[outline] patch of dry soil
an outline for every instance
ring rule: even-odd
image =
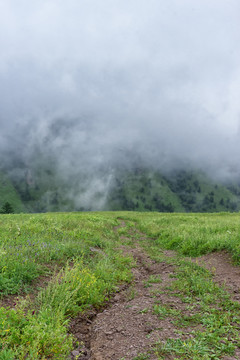
[[[214,274],[214,281],[221,285],[224,285],[227,291],[228,291],[232,294],[233,300],[240,302],[240,266],[234,266],[232,259],[230,254],[225,251],[220,252],[216,252],[212,253],[199,257],[195,261],[201,266],[203,266],[209,270]]]

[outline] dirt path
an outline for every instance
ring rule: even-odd
[[[174,338],[180,337],[170,317],[160,319],[154,312],[154,308],[158,303],[168,305],[176,310],[180,310],[187,314],[186,305],[177,296],[172,296],[164,290],[170,285],[173,280],[171,276],[174,272],[174,267],[165,262],[157,263],[151,260],[143,251],[140,245],[140,242],[144,235],[139,233],[139,238],[136,240],[134,248],[129,248],[123,247],[123,251],[128,254],[132,255],[136,262],[136,266],[133,270],[134,280],[130,286],[122,288],[115,296],[101,313],[92,312],[86,316],[80,316],[72,321],[70,330],[81,344],[77,349],[72,352],[71,359],[86,360],[125,360],[144,359],[157,360],[158,358],[152,350],[154,345],[159,339]],[[227,283],[233,294],[234,299],[240,301],[240,269],[232,265],[230,258],[226,253],[215,253],[198,258],[198,263],[208,267],[211,271],[214,266],[215,276],[215,280],[220,283]],[[174,252],[166,252],[165,255],[174,256]],[[239,359],[240,357],[227,357],[224,359]],[[148,358],[142,355],[148,353]],[[171,357],[166,357],[166,359],[174,359]],[[186,333],[189,331],[185,328]],[[125,226],[123,222],[121,226]]]
[[[204,266],[214,274],[214,281],[221,285],[224,285],[227,290],[231,293],[234,300],[240,302],[240,266],[234,266],[230,254],[224,251],[221,252],[211,253],[203,256],[196,259],[196,260],[200,266]]]
[[[146,352],[159,337],[163,339],[169,337],[174,337],[174,330],[169,320],[160,322],[156,314],[155,316],[152,310],[157,297],[161,301],[166,302],[165,294],[160,294],[162,288],[171,282],[169,275],[173,273],[173,267],[165,263],[155,263],[144,253],[137,241],[136,247],[127,249],[123,247],[122,249],[127,255],[132,255],[136,262],[136,267],[132,269],[134,281],[131,285],[117,293],[109,305],[104,311],[97,314],[90,314],[90,318],[82,318],[74,319],[71,325],[71,330],[79,340],[85,342],[82,350],[83,354],[78,358],[81,360],[109,360],[132,359],[141,353]],[[151,280],[151,275],[161,277],[161,283],[148,283],[149,277]],[[80,349],[72,353],[72,358],[78,354]],[[178,300],[174,298],[175,303]],[[155,356],[151,359],[157,359]]]

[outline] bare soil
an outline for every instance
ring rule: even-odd
[[[233,264],[233,262],[230,254],[225,251],[216,252],[205,255],[196,259],[197,263],[201,266],[203,266],[209,270],[214,274],[214,281],[223,286],[231,293],[234,300],[240,302],[240,267]]]

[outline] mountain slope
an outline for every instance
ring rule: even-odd
[[[2,172],[0,172],[0,210],[6,202],[9,202],[13,208],[14,212],[24,212],[25,208],[18,193],[10,180],[7,175]]]
[[[143,170],[135,170],[134,172],[118,173],[115,179],[115,183],[110,193],[109,193],[107,206],[112,210],[116,210],[120,209],[125,210],[152,211],[165,211],[169,212],[176,211],[184,211],[184,209],[177,194],[171,190],[168,183],[160,173]]]
[[[138,167],[133,170],[119,169],[115,170],[108,185],[99,188],[90,186],[93,177],[100,179],[102,174],[94,173],[90,175],[84,173],[74,177],[62,177],[53,165],[46,161],[47,167],[44,161],[31,169],[22,169],[21,176],[9,178],[6,174],[0,172],[0,208],[7,200],[13,207],[15,212],[38,212],[104,210],[126,210],[172,212],[207,212],[240,211],[240,187],[238,183],[224,184],[210,179],[207,175],[200,171],[179,170],[164,174],[159,171],[146,169]]]
[[[209,178],[203,172],[181,170],[165,175],[155,171],[138,170],[133,173],[129,173],[117,174],[116,183],[109,195],[108,207],[112,210],[132,210],[147,211],[176,212],[208,212],[231,211],[240,211],[240,186],[236,184],[225,185],[214,181]]]

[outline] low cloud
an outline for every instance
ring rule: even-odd
[[[125,2],[108,0],[103,4],[95,0],[45,1],[21,2],[21,7],[16,0],[0,3],[0,94],[1,98],[0,115],[0,145],[2,162],[12,174],[24,167],[30,167],[36,158],[53,159],[56,170],[64,180],[79,178],[80,174],[89,174],[91,179],[87,181],[89,190],[85,195],[87,204],[92,195],[110,186],[112,174],[117,167],[124,166],[128,168],[139,166],[153,167],[165,171],[188,166],[202,169],[222,179],[239,178],[239,123],[240,105],[238,97],[240,87],[239,4],[237,0],[193,3],[192,1],[132,0]],[[70,195],[76,199],[77,184]]]

